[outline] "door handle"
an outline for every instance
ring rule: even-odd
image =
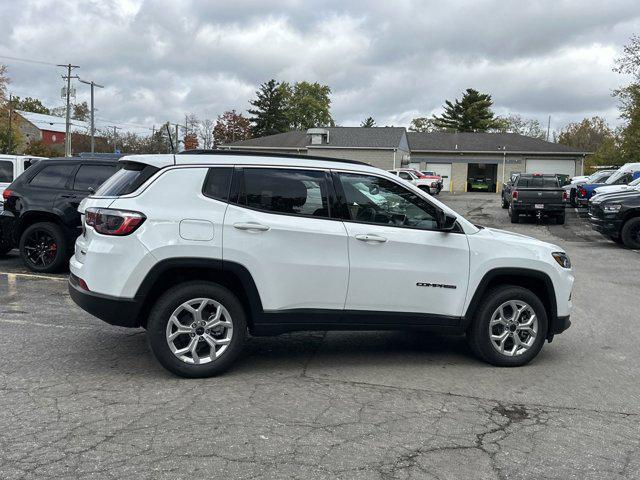
[[[244,223],[240,222],[241,223],[235,223],[233,224],[234,228],[241,230],[254,231],[267,231],[271,228],[268,226],[257,223],[251,222]]]
[[[387,238],[374,234],[359,234],[354,236],[358,240],[366,242],[383,243],[387,242]]]
[[[61,195],[61,198],[77,198],[77,195],[73,194],[65,194]]]

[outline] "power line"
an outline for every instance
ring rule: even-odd
[[[10,56],[0,55],[0,58],[29,63],[38,64],[49,66],[54,66],[56,67],[60,65],[54,63],[37,60],[24,58]]]

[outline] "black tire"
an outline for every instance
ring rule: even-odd
[[[168,290],[157,300],[150,313],[147,325],[148,341],[151,349],[159,363],[175,375],[190,378],[202,378],[217,375],[230,368],[242,350],[247,334],[247,324],[244,308],[236,296],[229,290],[215,283],[203,281],[194,281],[178,285]],[[168,322],[175,310],[183,303],[198,298],[212,299],[225,307],[229,314],[233,329],[230,342],[220,356],[209,362],[198,365],[187,363],[176,356],[171,350],[166,334]],[[190,334],[185,334],[185,341],[190,341]],[[207,352],[210,347],[202,342],[203,347]]]
[[[629,248],[634,249],[640,249],[640,217],[635,217],[626,221],[622,228],[620,236],[624,245]]]
[[[515,224],[519,223],[519,215],[516,210],[511,207],[509,211],[511,223]]]
[[[610,236],[610,239],[614,242],[621,245],[623,244],[622,238],[619,236]]]
[[[11,244],[0,241],[0,256],[4,256],[10,252],[13,248],[13,247]]]
[[[575,189],[571,189],[570,192],[570,202],[571,206],[575,207],[577,206],[576,197],[576,191]]]
[[[566,214],[567,213],[563,212],[562,213],[556,216],[556,223],[560,225],[561,225],[565,224],[566,218]]]
[[[502,209],[507,209],[509,208],[509,204],[503,196],[501,199],[501,205]]]
[[[472,351],[480,358],[486,362],[496,366],[505,367],[515,367],[524,365],[531,361],[540,351],[546,339],[548,324],[548,320],[544,306],[538,297],[530,290],[516,286],[504,285],[492,289],[486,293],[484,298],[475,312],[473,321],[467,331],[467,340]],[[533,309],[538,321],[538,328],[536,336],[531,346],[521,354],[513,356],[508,356],[499,352],[492,345],[489,326],[492,316],[499,306],[511,300],[526,302]]]
[[[48,222],[40,222],[32,225],[26,228],[20,237],[19,246],[20,255],[26,267],[34,272],[41,273],[49,273],[58,272],[66,268],[68,264],[69,257],[68,253],[70,249],[64,232],[60,226],[54,223]],[[39,256],[34,253],[34,248],[43,248],[42,257],[34,259]],[[37,244],[43,247],[34,247],[34,242],[38,243],[38,239],[43,241]]]

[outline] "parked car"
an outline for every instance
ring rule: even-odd
[[[72,253],[75,238],[79,235],[81,227],[80,216],[77,209],[81,200],[91,193],[105,180],[115,172],[118,164],[116,160],[83,158],[75,157],[40,161],[9,185],[3,193],[4,210],[0,216],[3,242],[8,245],[19,248],[20,255],[26,267],[35,272],[55,272],[65,268]]]
[[[395,170],[389,170],[389,173],[398,176],[430,194],[434,195],[439,192],[437,180],[430,179],[413,169],[397,169]]]
[[[487,192],[489,191],[493,191],[492,184],[490,180],[485,177],[476,177],[472,178],[469,178],[467,182],[467,187],[468,191],[483,191]]]
[[[602,186],[617,185],[626,185],[640,176],[640,163],[627,163],[610,176],[604,183],[597,183],[583,184],[578,186],[577,189],[576,201],[579,206],[588,206],[589,199],[594,195],[595,189]]]
[[[503,209],[507,209],[511,200],[511,191],[515,182],[520,174],[519,172],[515,172],[510,175],[509,180],[503,184],[501,192],[501,204]]]
[[[534,215],[542,217],[552,217],[556,219],[556,223],[561,224],[565,224],[565,213],[566,191],[560,187],[558,179],[556,175],[546,174],[531,174],[523,173],[519,175],[514,184],[511,192],[512,198],[509,204],[509,212],[511,223],[518,223],[520,215]]]
[[[577,188],[581,185],[586,183],[589,184],[603,183],[617,170],[599,170],[589,176],[583,176],[573,177],[570,184],[563,186],[563,187],[567,192],[569,201],[572,206],[576,206]]]
[[[437,193],[439,193],[443,188],[443,177],[435,172],[436,171],[422,171],[420,173],[429,179],[432,179],[438,182],[438,189]]]
[[[593,198],[589,205],[589,219],[593,227],[599,232],[617,242],[622,243],[629,248],[640,249],[640,191],[635,189],[625,191],[599,195]]]
[[[628,190],[638,189],[640,186],[640,177],[634,180],[626,185],[606,185],[595,189],[592,199],[597,195],[614,193],[621,192]]]
[[[163,366],[176,374],[188,377],[206,377],[226,370],[239,354],[248,329],[253,335],[270,335],[299,330],[345,330],[414,329],[466,334],[472,349],[483,360],[499,366],[520,366],[535,358],[545,340],[569,327],[573,278],[569,258],[561,248],[529,237],[475,226],[425,192],[387,172],[362,163],[318,157],[214,151],[195,153],[123,157],[123,167],[80,205],[84,227],[70,262],[69,293],[79,307],[111,324],[146,328],[152,351]]]
[[[14,155],[0,155],[0,196],[8,186],[12,182],[22,174],[25,170],[38,161],[44,158],[44,157]],[[14,248],[10,242],[5,241],[1,231],[2,227],[0,223],[0,255],[4,255]],[[0,201],[0,215],[3,209],[3,203]]]

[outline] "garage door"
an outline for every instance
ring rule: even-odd
[[[430,163],[426,163],[425,171],[434,171],[443,178],[443,191],[450,191],[451,168],[451,164]]]
[[[574,160],[552,160],[528,159],[526,162],[526,173],[558,174],[563,174],[573,176],[576,174],[575,169],[575,164]]]

